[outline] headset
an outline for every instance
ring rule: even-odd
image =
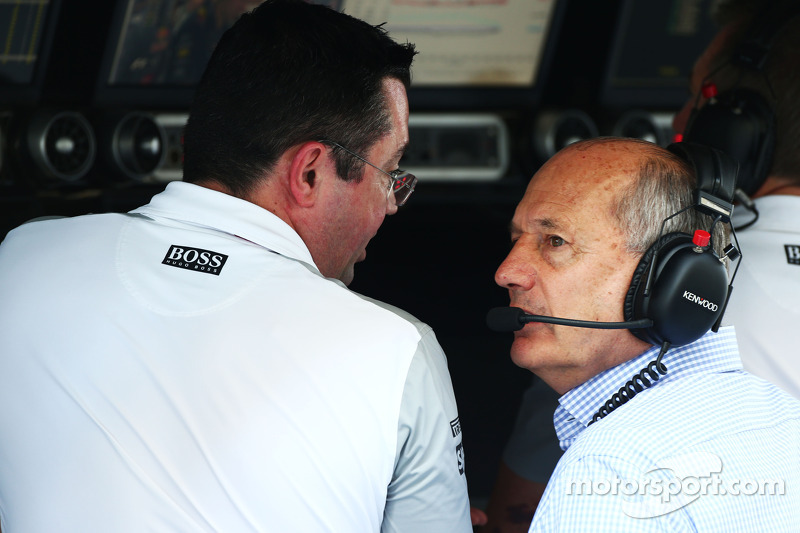
[[[757,191],[767,178],[771,166],[776,140],[775,114],[770,104],[763,96],[752,90],[736,86],[719,94],[713,84],[705,84],[701,94],[708,99],[705,106],[693,110],[683,136],[684,141],[711,146],[729,154],[739,163],[737,188],[748,197]],[[800,2],[791,0],[781,2],[761,14],[752,25],[741,42],[735,49],[730,60],[714,72],[731,65],[753,72],[762,74],[767,57],[775,39],[786,22],[800,15]],[[742,198],[745,205],[750,201]]]
[[[662,235],[643,255],[633,275],[624,303],[624,316],[626,321],[636,321],[648,318],[652,320],[652,326],[630,330],[635,336],[651,344],[666,346],[680,346],[693,342],[710,330],[718,329],[732,286],[724,261],[725,257],[733,259],[739,256],[736,246],[728,246],[722,258],[714,251],[711,234],[716,223],[730,223],[738,165],[730,156],[709,146],[686,142],[670,144],[667,149],[688,163],[694,170],[697,180],[693,204],[666,219],[664,223],[688,209],[695,209],[712,217],[714,221],[708,231],[698,228],[693,236],[679,231]]]
[[[685,142],[670,144],[667,149],[684,160],[694,169],[697,180],[693,204],[668,217],[662,225],[662,235],[643,255],[634,273],[624,304],[625,321],[633,321],[645,318],[652,320],[652,326],[630,330],[635,336],[647,342],[662,346],[659,355],[630,379],[604,402],[593,416],[589,424],[595,423],[667,374],[667,367],[660,361],[672,344],[678,346],[694,342],[710,330],[717,331],[726,307],[736,272],[729,278],[723,259],[741,257],[733,244],[726,247],[722,258],[714,251],[711,234],[716,223],[730,223],[738,165],[729,155],[709,146]],[[714,218],[709,232],[697,229],[693,236],[680,232],[663,234],[664,223],[688,209],[695,209]],[[735,241],[735,232],[731,226],[731,235]]]

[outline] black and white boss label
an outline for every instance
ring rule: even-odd
[[[457,416],[457,418],[451,421],[450,422],[451,431],[453,438],[456,438],[459,434],[460,436],[461,432],[460,420]]]
[[[219,275],[228,257],[227,255],[208,250],[185,246],[171,245],[167,253],[162,262],[162,264],[188,270],[207,273],[215,275]]]
[[[463,444],[459,442],[456,447],[455,454],[456,452],[457,465],[460,475],[464,475],[464,457]]]
[[[784,245],[787,261],[790,264],[796,265],[800,265],[800,245]]]

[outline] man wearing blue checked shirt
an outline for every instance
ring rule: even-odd
[[[683,143],[666,148],[633,139],[599,138],[570,145],[541,167],[531,181],[511,223],[512,250],[496,272],[496,282],[509,290],[511,312],[495,320],[499,328],[517,330],[510,354],[514,363],[530,370],[561,395],[554,419],[560,445],[565,451],[549,481],[529,531],[800,531],[800,402],[742,369],[733,327],[718,327],[739,259],[729,225],[735,168],[719,152]]]

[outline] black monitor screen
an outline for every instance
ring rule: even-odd
[[[531,89],[539,86],[544,62],[548,55],[559,4],[558,0],[515,1],[493,0],[318,0],[314,1],[374,24],[384,24],[392,39],[413,42],[420,52],[414,62],[412,91],[444,88],[513,89],[532,94]],[[98,87],[99,102],[104,103],[110,99],[117,103],[140,103],[157,101],[159,89],[166,95],[166,105],[185,104],[190,101],[187,93],[199,80],[208,59],[221,34],[244,12],[256,6],[259,1],[233,0],[123,0],[116,12]]]
[[[419,53],[414,64],[414,85],[419,87],[432,86],[462,86],[530,87],[536,83],[539,72],[539,67],[549,32],[555,1],[527,1],[475,0],[467,2],[448,0],[402,0],[380,1],[350,0],[344,2],[346,11],[373,24],[385,23],[390,35],[397,41],[414,43]]]
[[[419,53],[414,61],[412,86],[409,98],[416,109],[428,107],[437,109],[460,108],[471,109],[513,107],[536,104],[541,97],[548,61],[552,55],[565,2],[554,0],[472,0],[468,1],[448,0],[343,0],[344,11],[374,24],[385,22],[389,35],[397,41],[414,43]]]
[[[51,26],[55,17],[54,1],[50,0],[30,0],[25,2],[0,2],[0,91],[4,96],[5,103],[14,103],[20,101],[35,100],[34,95],[41,87],[46,61],[47,44],[52,36]]]
[[[716,30],[710,12],[716,0],[674,0],[659,2],[648,0],[628,0],[624,4],[620,14],[614,43],[604,85],[600,99],[602,104],[613,106],[637,106],[680,107],[686,99],[689,78],[694,62],[711,40]]]
[[[193,0],[129,0],[126,4],[114,45],[114,52],[107,82],[109,86],[136,86],[161,85],[192,86],[198,82],[213,49],[223,32],[229,28],[242,13],[254,7],[258,2],[239,0],[228,0],[220,2],[208,2]]]

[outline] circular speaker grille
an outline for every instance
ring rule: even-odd
[[[570,109],[561,111],[551,111],[543,113],[538,117],[534,125],[533,142],[537,154],[543,159],[548,159],[563,148],[575,142],[598,136],[598,129],[593,119],[585,112],[575,109]]]
[[[165,135],[162,129],[150,115],[136,112],[126,115],[119,123],[115,129],[112,150],[115,163],[126,176],[135,179],[141,179],[153,173],[162,165],[165,153]]]
[[[94,133],[89,123],[81,114],[74,112],[61,112],[49,117],[42,117],[38,120],[33,121],[29,132],[30,144],[34,161],[41,171],[51,177],[70,182],[75,181],[85,176],[94,163],[96,152]]]
[[[671,135],[672,113],[660,112],[652,112],[634,110],[624,113],[619,117],[614,125],[613,132],[613,136],[636,138],[664,146],[671,142]]]

